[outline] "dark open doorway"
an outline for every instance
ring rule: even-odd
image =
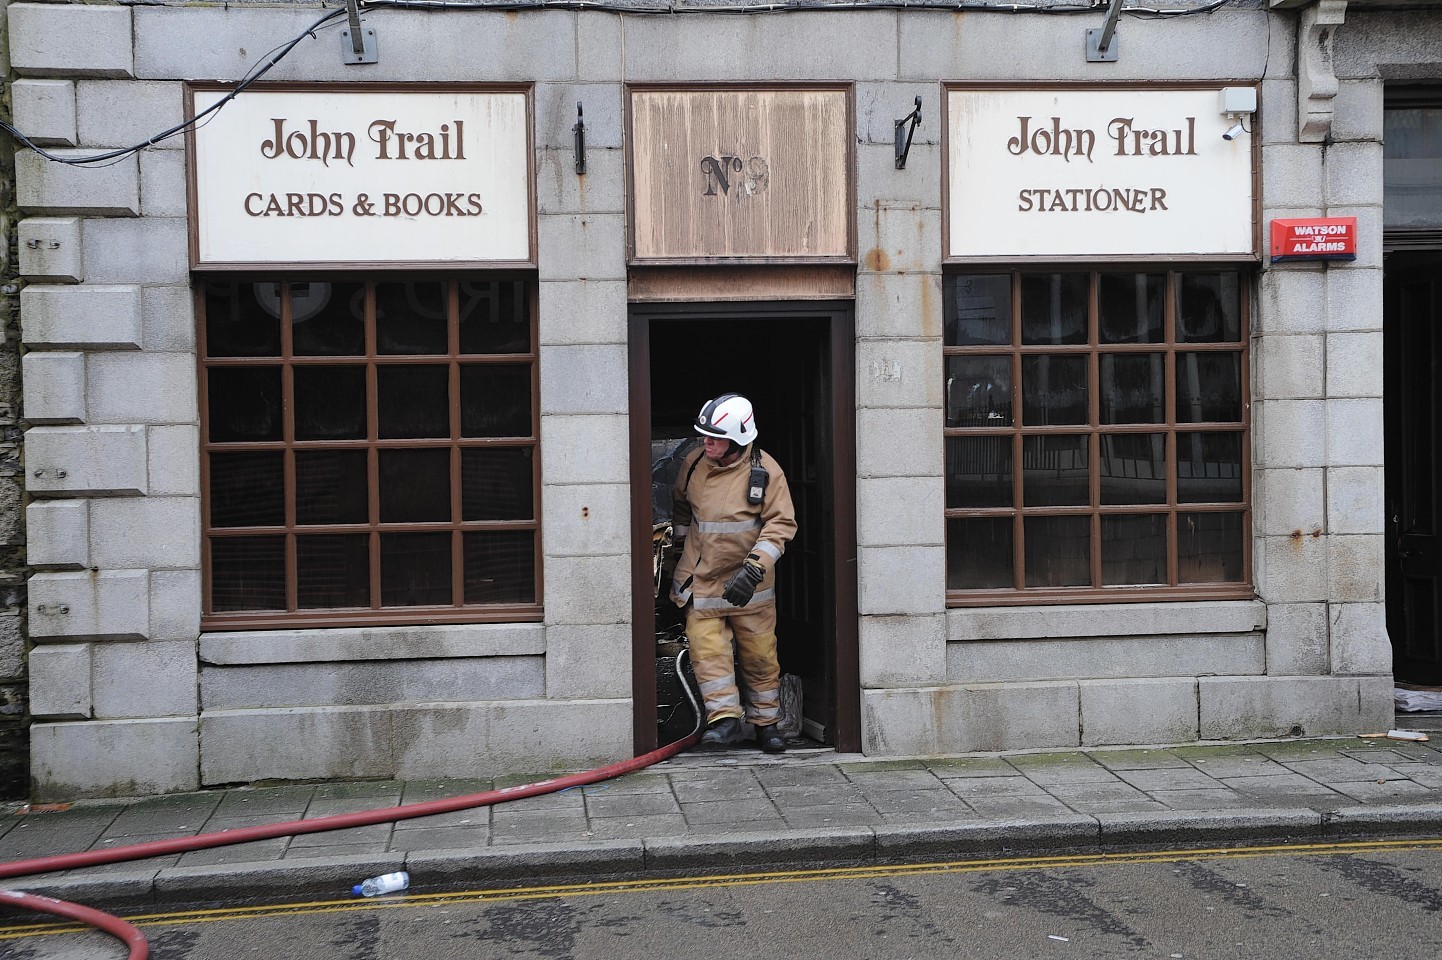
[[[1386,258],[1384,289],[1384,397],[1387,532],[1386,543],[1386,619],[1393,650],[1393,672],[1397,681],[1425,685],[1442,685],[1442,532],[1438,525],[1442,515],[1442,466],[1438,460],[1442,453],[1442,333],[1442,251],[1393,251]]]
[[[778,632],[781,669],[803,680],[805,732],[813,740],[848,751],[859,750],[859,711],[855,545],[854,337],[850,304],[783,303],[663,304],[633,306],[630,327],[633,516],[635,748],[641,753],[658,743],[656,680],[657,605],[653,602],[651,464],[661,441],[693,437],[696,413],[708,399],[728,391],[745,394],[756,406],[759,443],[786,470],[800,530],[780,563],[778,581]]]

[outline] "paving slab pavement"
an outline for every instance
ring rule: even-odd
[[[380,824],[256,841],[62,872],[0,880],[0,887],[104,904],[179,903],[220,896],[255,898],[341,898],[364,877],[406,868],[416,890],[465,885],[492,886],[646,874],[786,869],[802,866],[968,858],[1028,849],[1092,849],[1141,844],[1218,845],[1255,840],[1314,841],[1372,836],[1442,836],[1442,716],[1435,716],[1432,739],[1424,743],[1368,738],[1335,738],[1171,747],[1050,751],[1000,755],[878,760],[821,749],[800,749],[775,757],[747,748],[686,753],[624,777],[506,803]],[[356,782],[246,787],[125,800],[82,800],[69,804],[0,806],[0,863],[85,850],[109,850],[148,841],[478,793],[527,780],[506,779]]]

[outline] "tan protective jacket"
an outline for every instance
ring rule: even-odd
[[[775,566],[797,529],[794,508],[784,472],[771,456],[762,451],[760,459],[769,476],[762,504],[747,503],[752,450],[749,445],[735,462],[723,467],[705,458],[701,447],[686,456],[678,473],[673,493],[673,535],[685,538],[685,546],[674,575],[671,598],[680,607],[691,601],[695,616],[723,616],[741,611],[752,612],[775,604]],[[724,584],[753,552],[767,572],[749,604],[738,608],[722,598]]]

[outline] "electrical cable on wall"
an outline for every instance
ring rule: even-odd
[[[829,11],[921,10],[951,12],[986,12],[1064,15],[1091,13],[1106,3],[1067,4],[1025,3],[992,4],[973,0],[825,0],[785,4],[725,3],[692,6],[628,4],[605,0],[504,0],[500,2],[467,2],[463,0],[374,0],[360,3],[363,12],[388,8],[438,13],[457,12],[550,10],[595,11],[633,15],[675,16],[689,14],[721,14],[750,15]],[[47,160],[71,166],[107,167],[158,143],[203,125],[223,106],[259,80],[308,37],[315,39],[315,32],[349,15],[346,7],[327,12],[299,34],[271,50],[225,96],[196,115],[136,144],[85,156],[65,156],[48,152],[11,124],[0,119],[0,129]],[[1166,18],[1211,13],[1234,0],[1211,0],[1198,6],[1167,8],[1138,6],[1124,8],[1121,13],[1144,18]],[[148,6],[168,4],[131,3]]]

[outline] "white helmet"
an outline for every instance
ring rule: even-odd
[[[741,395],[732,393],[720,396],[705,404],[698,415],[695,425],[696,432],[701,435],[730,440],[744,447],[755,441],[758,435],[752,403]]]

